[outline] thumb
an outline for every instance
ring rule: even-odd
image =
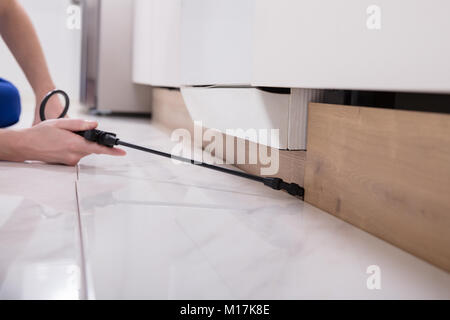
[[[72,131],[82,131],[94,129],[99,125],[96,121],[92,121],[77,119],[67,119],[63,118],[65,119],[58,119],[54,120],[54,126],[58,128],[67,130]]]

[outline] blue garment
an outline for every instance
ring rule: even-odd
[[[13,125],[18,122],[20,117],[21,111],[21,104],[19,92],[17,88],[11,83],[1,78],[0,79],[0,128],[4,128]]]

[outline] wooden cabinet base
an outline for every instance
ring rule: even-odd
[[[305,174],[305,201],[338,217],[450,272],[450,115],[397,110],[317,104],[310,104],[308,123],[307,156]]]
[[[194,137],[194,123],[187,109],[180,92],[175,90],[170,90],[163,88],[153,88],[152,104],[153,108],[153,123],[161,126],[168,131],[172,131],[179,128],[183,128],[188,130]],[[303,186],[305,159],[306,161],[306,151],[294,151],[280,150],[278,162],[279,171],[275,176],[281,178],[287,182],[293,182]],[[257,175],[260,175],[262,167],[267,167],[266,165],[262,165],[259,156],[256,164],[236,164],[237,167],[246,172]],[[219,149],[213,154],[219,158],[225,159],[226,151],[225,144],[221,153]],[[256,144],[249,141],[245,141],[245,153],[248,157],[250,145],[254,148]],[[230,138],[235,141],[234,146],[243,142],[243,140],[235,137],[229,137],[224,134],[224,139]],[[203,147],[207,146],[210,142],[204,142]],[[237,155],[237,149],[235,149],[234,154]],[[237,157],[235,157],[235,164],[237,161]]]

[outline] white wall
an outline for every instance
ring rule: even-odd
[[[41,41],[53,79],[57,87],[63,89],[69,93],[72,99],[77,100],[79,96],[80,63],[81,43],[81,30],[70,30],[67,26],[67,20],[69,16],[67,10],[71,4],[71,0],[18,0],[25,8],[32,20],[34,24]],[[12,82],[19,88],[23,100],[34,99],[33,93],[24,75],[13,57],[4,42],[0,40],[0,77],[4,78]]]

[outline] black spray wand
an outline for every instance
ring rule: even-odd
[[[281,178],[261,177],[220,167],[204,163],[200,163],[194,160],[172,155],[168,153],[163,152],[124,142],[117,138],[116,134],[95,129],[91,130],[75,132],[77,134],[92,142],[94,142],[111,148],[117,145],[123,146],[165,157],[188,163],[210,169],[237,176],[248,179],[260,182],[269,187],[276,190],[284,190],[293,196],[304,197],[304,189],[295,183],[285,183]],[[46,121],[45,111],[47,103],[51,97],[58,94],[62,95],[65,101],[65,107],[59,118],[64,118],[69,109],[70,101],[69,97],[65,91],[56,89],[49,92],[42,101],[40,107],[40,115],[41,121]]]
[[[262,177],[233,170],[222,167],[200,162],[156,150],[147,148],[122,141],[116,137],[116,134],[95,129],[93,130],[75,132],[79,135],[90,141],[109,147],[113,147],[119,145],[150,153],[156,155],[172,159],[221,172],[248,179],[263,183],[265,185],[275,190],[284,190],[293,196],[302,197],[304,196],[304,189],[297,184],[293,183],[285,183],[281,178],[266,177]]]

